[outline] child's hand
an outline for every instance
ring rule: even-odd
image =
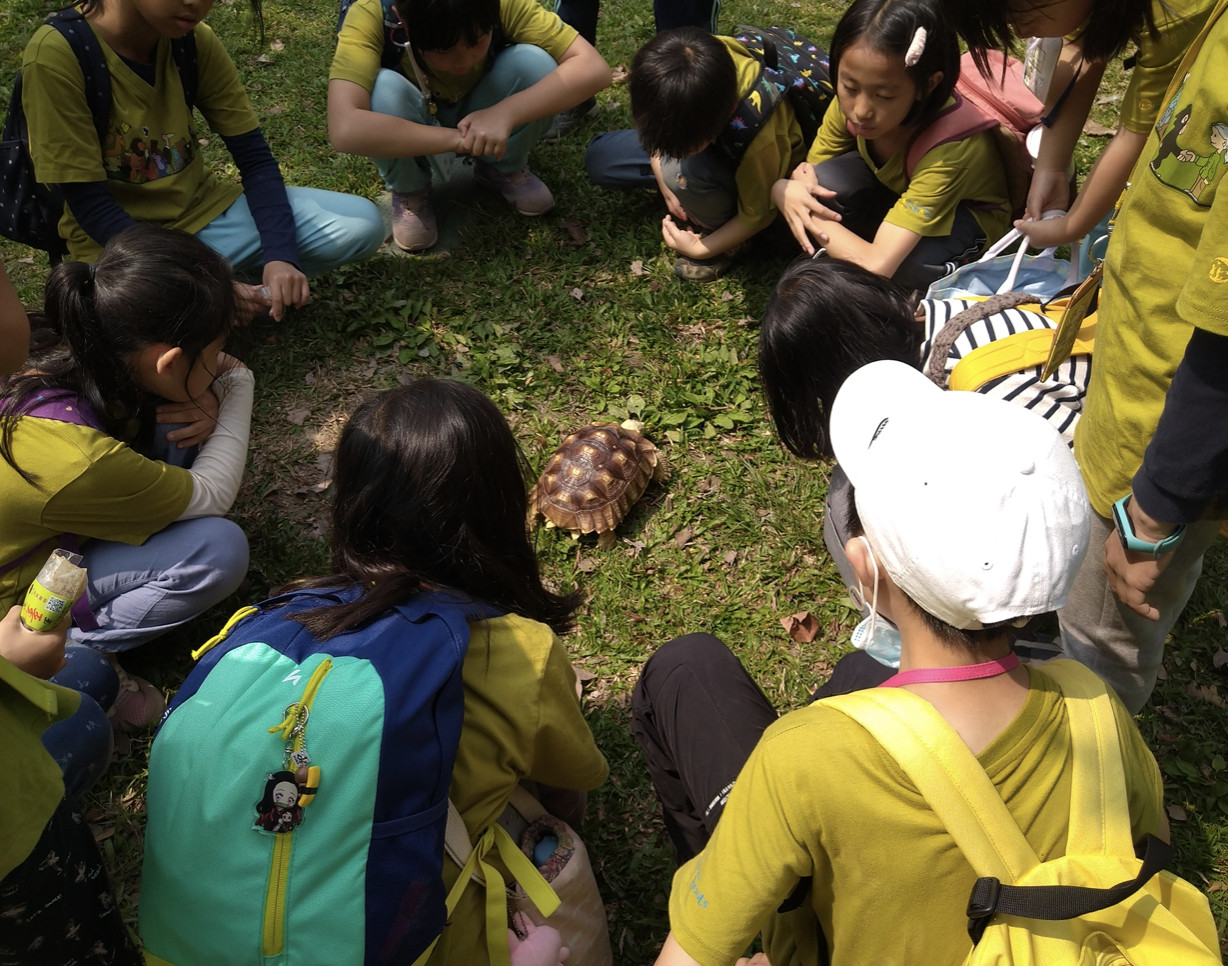
[[[771,191],[772,202],[783,215],[790,230],[800,246],[807,255],[813,255],[815,251],[811,236],[824,245],[829,239],[823,231],[823,221],[841,221],[841,216],[824,205],[820,199],[831,199],[837,193],[821,186],[813,177],[813,168],[809,165],[803,166],[811,169],[808,176],[797,177],[801,166],[791,179],[776,181]]]
[[[282,261],[270,261],[263,266],[263,283],[268,292],[269,312],[273,319],[281,322],[284,306],[301,307],[310,299],[310,290],[307,277],[293,264]]]
[[[668,215],[663,218],[662,227],[663,237],[666,244],[681,255],[698,260],[705,260],[711,258],[720,253],[711,251],[704,241],[703,236],[692,230],[679,227],[674,221],[672,216]]]
[[[1015,221],[1014,225],[1028,240],[1029,246],[1037,248],[1049,248],[1069,243],[1075,240],[1069,229],[1069,219],[1064,216],[1035,221],[1023,219]]]
[[[522,941],[512,929],[508,929],[508,940],[510,957],[512,966],[562,966],[570,954],[569,948],[563,944],[559,932],[549,925],[537,926],[522,913],[517,913],[514,918],[515,926],[526,935]]]
[[[19,617],[22,608],[18,605],[10,608],[6,616],[0,620],[0,655],[22,671],[40,678],[49,678],[65,666],[65,641],[70,622],[63,619],[55,629],[45,632],[30,631],[21,624]]]
[[[769,959],[765,953],[760,952],[749,958],[742,957],[738,959],[735,966],[771,966]]]
[[[479,157],[489,157],[497,161],[502,160],[506,151],[507,141],[514,125],[506,112],[496,105],[469,114],[458,123],[457,129],[462,137],[465,152]]]
[[[160,424],[171,424],[182,423],[187,424],[166,434],[167,440],[176,444],[178,450],[203,443],[213,432],[216,426],[220,403],[212,387],[191,400],[184,402],[168,402],[158,406],[156,412],[156,422]]]
[[[1039,222],[1046,211],[1067,209],[1069,202],[1069,179],[1065,170],[1038,169],[1034,171],[1030,185],[1025,210],[1025,217]]]

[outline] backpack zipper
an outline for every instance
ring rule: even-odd
[[[285,934],[285,911],[292,844],[295,832],[292,830],[275,836],[267,887],[262,930],[262,956],[275,956],[283,953]],[[302,750],[305,746],[305,722],[300,728],[299,723],[302,712],[310,710],[322,682],[333,666],[332,661],[326,657],[311,674],[300,700],[289,706],[282,721],[267,730],[271,733],[280,732],[289,752]],[[307,798],[304,807],[311,802]]]

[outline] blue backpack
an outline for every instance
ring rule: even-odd
[[[45,251],[52,266],[62,260],[68,250],[59,235],[58,226],[64,210],[64,200],[58,186],[39,184],[29,152],[28,130],[22,99],[22,78],[20,71],[16,75],[0,141],[0,234],[14,241]],[[106,138],[112,103],[110,78],[102,48],[80,10],[71,7],[50,14],[45,21],[63,35],[76,56],[82,75],[86,100],[101,144]],[[171,41],[172,55],[179,72],[189,111],[193,109],[197,80],[196,36],[190,30],[185,36]]]
[[[162,718],[150,755],[140,928],[148,964],[329,964],[335,966],[412,963],[432,946],[445,924],[445,899],[441,875],[450,781],[465,708],[461,670],[469,639],[468,621],[496,615],[488,605],[440,592],[422,593],[364,626],[322,642],[292,616],[311,608],[353,601],[358,587],[293,592],[241,610],[193,656],[202,656]]]

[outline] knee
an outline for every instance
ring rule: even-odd
[[[514,44],[499,52],[490,71],[492,79],[501,76],[512,79],[509,94],[528,88],[554,71],[558,65],[552,56],[541,48],[530,44]]]
[[[684,677],[692,680],[696,669],[712,670],[737,660],[727,646],[714,636],[704,633],[694,633],[671,640],[658,649],[645,663],[633,693],[633,714],[638,718],[648,710],[664,689]]]
[[[585,152],[585,167],[588,178],[595,184],[608,188],[621,189],[656,185],[650,161],[633,130],[627,129],[598,134],[589,143]]]
[[[70,642],[65,649],[65,666],[50,678],[52,682],[75,690],[91,698],[103,709],[109,709],[114,702],[119,690],[119,678],[114,666],[106,654],[88,645]]]
[[[384,68],[379,71],[371,91],[370,100],[371,110],[376,113],[390,115],[412,120],[418,119],[422,112],[423,101],[421,93],[405,76],[394,70]]]
[[[198,590],[202,597],[201,611],[222,601],[237,590],[247,573],[249,562],[249,543],[243,530],[232,521],[219,517],[205,517],[191,522],[195,525],[198,550],[197,571],[200,575]]]

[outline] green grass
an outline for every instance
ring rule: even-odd
[[[567,645],[577,664],[594,674],[585,699],[591,725],[612,766],[610,782],[593,796],[584,832],[609,907],[618,963],[650,963],[667,929],[666,901],[672,867],[647,775],[629,730],[629,693],[643,660],[665,640],[688,631],[709,630],[727,641],[782,710],[800,705],[846,648],[854,616],[820,537],[827,470],[789,458],[774,437],[755,373],[757,318],[787,256],[753,246],[728,277],[706,287],[679,282],[660,238],[661,203],[651,194],[615,195],[587,184],[582,165],[584,143],[597,131],[629,125],[624,87],[599,94],[600,115],[566,141],[536,149],[532,167],[556,193],[557,209],[539,220],[522,219],[484,193],[461,194],[440,214],[456,243],[443,253],[414,258],[386,253],[313,282],[313,301],[280,324],[240,333],[234,346],[258,378],[251,467],[234,513],[252,540],[252,571],[233,601],[127,660],[133,670],[172,690],[191,666],[186,652],[211,634],[229,613],[287,579],[326,570],[327,458],[342,420],[364,394],[419,374],[455,376],[476,383],[503,408],[535,471],[568,431],[593,420],[639,416],[674,468],[669,483],[651,488],[620,529],[620,544],[607,552],[554,531],[540,531],[537,544],[546,574],[559,588],[582,587],[587,601]],[[1180,873],[1209,889],[1222,934],[1228,913],[1228,771],[1222,725],[1228,686],[1221,668],[1228,555],[1216,546],[1194,600],[1176,629],[1157,696],[1139,722],[1165,773]],[[266,44],[259,45],[241,0],[216,5],[210,19],[238,64],[288,182],[377,195],[377,175],[368,160],[335,155],[325,137],[324,98],[336,7],[332,0],[266,4]],[[113,769],[89,802],[127,916],[133,922],[138,898],[146,741]],[[844,5],[729,0],[720,24],[787,23],[825,45]],[[605,0],[598,42],[611,65],[625,65],[653,30],[650,4]],[[29,32],[49,5],[33,0],[10,0],[0,11],[0,81],[7,85]],[[0,250],[25,300],[37,306],[46,269],[42,256],[6,244]],[[779,618],[809,610],[824,628],[813,645],[791,642]],[[1084,137],[1077,157],[1084,172],[1105,140]],[[1113,125],[1114,104],[1098,105],[1097,120]],[[221,169],[228,165],[214,144],[210,156]]]

